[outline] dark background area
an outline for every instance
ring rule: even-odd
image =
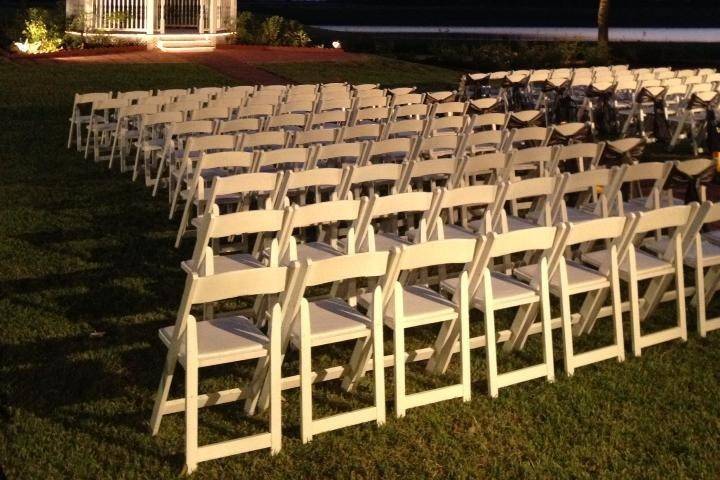
[[[440,2],[436,0],[402,0],[388,1],[376,0],[354,1],[331,0],[323,1],[284,1],[280,0],[252,1],[239,0],[238,9],[285,16],[312,25],[452,25],[477,26],[596,26],[598,0],[513,0],[491,1],[465,0]],[[610,26],[701,27],[720,27],[720,0],[616,0],[611,3]]]

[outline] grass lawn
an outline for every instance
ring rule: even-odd
[[[172,246],[177,224],[168,221],[165,200],[152,198],[144,187],[65,148],[68,115],[75,91],[127,90],[234,83],[198,65],[0,65],[0,169],[0,199],[0,352],[0,463],[9,479],[62,478],[176,478],[183,462],[183,415],[167,415],[157,438],[150,437],[147,424],[165,352],[156,330],[173,322],[184,281],[178,263],[190,255],[189,241],[178,252]],[[486,396],[484,350],[473,351],[473,401],[451,401],[411,410],[401,421],[392,418],[392,370],[387,370],[388,424],[381,428],[368,424],[319,435],[307,446],[299,441],[299,391],[284,393],[284,448],[275,458],[262,451],[200,464],[197,478],[552,478],[719,478],[720,472],[720,332],[703,341],[694,334],[694,311],[689,309],[690,340],[653,347],[622,364],[611,361],[579,369],[571,380],[562,374],[560,336],[555,335],[557,382],[536,381],[506,388],[495,401]],[[457,81],[448,71],[377,60],[369,66],[332,64],[274,65],[268,68],[300,82],[345,80],[425,85]],[[264,428],[264,417],[244,421],[240,404],[209,408],[200,414],[201,442],[215,441]],[[371,401],[369,382],[362,384],[357,395],[340,394],[336,381],[316,387],[316,412],[324,414]],[[231,367],[203,369],[201,390],[233,387],[249,368]],[[501,357],[501,369],[529,362],[539,356],[539,338],[532,338],[525,352]],[[429,378],[415,365],[408,376],[412,388],[435,386],[446,380]],[[349,349],[323,351],[318,363],[345,362]],[[648,322],[657,326],[674,320],[672,303]],[[420,331],[409,348],[431,339],[431,331]],[[606,340],[609,332],[602,326],[593,338]],[[295,358],[285,366],[288,374],[298,371]]]
[[[367,61],[357,62],[280,63],[272,63],[259,65],[259,67],[299,83],[310,83],[346,81],[358,84],[365,83],[381,83],[385,86],[416,86],[425,90],[456,89],[461,73],[450,69],[386,58],[384,57],[368,55]]]

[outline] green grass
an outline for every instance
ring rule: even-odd
[[[165,350],[156,335],[157,329],[172,323],[184,282],[178,263],[189,255],[190,245],[177,252],[172,246],[176,225],[168,221],[164,199],[152,199],[145,188],[65,148],[67,119],[74,91],[133,89],[231,83],[212,71],[196,65],[18,66],[0,64],[0,148],[0,199],[0,398],[0,463],[9,479],[60,478],[176,478],[183,462],[183,415],[166,416],[158,437],[149,436],[147,425]],[[555,336],[557,382],[534,381],[502,390],[498,400],[486,397],[483,350],[473,351],[473,402],[451,401],[411,410],[403,420],[392,419],[392,370],[387,370],[389,421],[382,429],[370,424],[319,435],[308,446],[299,442],[298,391],[285,392],[283,451],[274,457],[262,451],[201,464],[196,478],[589,478],[718,478],[720,471],[720,332],[700,340],[694,333],[694,311],[689,308],[690,340],[649,348],[641,358],[629,358],[623,365],[612,361],[579,369],[571,380],[562,375],[559,336]],[[263,428],[263,418],[245,421],[238,404],[206,409],[200,415],[202,442],[213,441]],[[325,413],[371,401],[370,382],[363,383],[357,395],[340,394],[335,381],[316,387],[316,412]],[[249,368],[227,367],[203,370],[201,389],[234,387]],[[419,84],[410,71],[377,70],[369,77],[357,66],[347,67],[347,80]],[[298,81],[336,80],[341,67],[307,66],[279,67]],[[502,369],[539,358],[538,339],[533,337],[526,352],[501,356]],[[439,385],[447,379],[430,379],[415,365],[408,374],[412,388]],[[346,361],[349,349],[330,349],[320,359],[319,364]],[[671,303],[649,322],[657,326],[673,319]],[[411,348],[430,338],[429,330],[412,335]],[[285,373],[297,372],[297,361],[290,357]],[[605,326],[594,338],[608,337]]]
[[[368,56],[367,61],[349,62],[286,63],[274,63],[259,65],[263,69],[300,83],[309,83],[347,81],[357,84],[368,83],[381,83],[385,86],[417,86],[424,89],[445,89],[457,87],[461,72],[449,69],[375,56]]]

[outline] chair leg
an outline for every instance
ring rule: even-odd
[[[571,319],[570,302],[569,296],[566,292],[567,285],[566,284],[567,280],[566,275],[561,271],[561,307],[562,329],[562,334],[564,350],[564,365],[565,371],[568,376],[572,376],[574,373],[574,359],[573,336]]]
[[[72,145],[72,142],[74,130],[76,128],[76,124],[74,118],[74,113],[73,116],[70,121],[70,125],[68,137],[67,146],[68,150]]]
[[[460,331],[459,318],[442,323],[434,345],[434,350],[433,354],[428,361],[426,365],[426,371],[430,373],[438,374],[446,372],[452,357],[452,352],[455,344],[459,338]]]
[[[311,349],[308,337],[301,339],[300,354],[300,369],[301,397],[301,436],[303,444],[311,441],[313,436],[312,429],[312,376]]]
[[[386,421],[385,394],[384,359],[383,336],[383,317],[381,288],[376,287],[374,299],[378,299],[373,302],[373,347],[372,351],[373,357],[375,388],[375,404],[377,411],[377,421],[378,425],[383,425]]]
[[[168,398],[169,392],[171,386],[175,368],[177,361],[177,352],[170,348],[168,351],[164,367],[156,395],[150,422],[151,431],[153,436],[158,434],[163,415],[162,410]]]
[[[619,362],[623,362],[625,359],[624,337],[622,319],[622,304],[617,259],[613,258],[611,261],[611,272],[610,270],[613,314],[615,337],[615,343],[617,347],[618,359]]]
[[[461,362],[463,393],[463,401],[467,402],[471,400],[471,371],[470,348],[469,313],[468,284],[468,277],[467,272],[463,272],[460,281],[460,287],[459,318]]]
[[[694,299],[695,307],[697,311],[697,328],[699,336],[706,337],[707,333],[706,326],[706,313],[705,290],[705,278],[702,251],[702,246],[701,241],[696,241],[695,244],[696,251],[695,280],[696,291]]]
[[[76,144],[75,142],[77,152],[81,152],[82,146],[82,123],[80,122],[76,122],[75,126],[76,138]]]
[[[351,356],[347,371],[342,381],[341,388],[348,392],[354,391],[358,381],[365,374],[365,367],[371,355],[373,342],[371,336],[368,336],[357,340]]]
[[[270,393],[271,401],[270,412],[271,454],[275,454],[279,452],[281,448],[282,438],[281,396],[282,390],[281,365],[282,364],[281,347],[281,333],[279,328],[274,330],[272,324],[269,331],[270,341],[270,350],[268,359],[270,364]],[[280,308],[277,304],[273,310],[273,322],[276,326],[280,320]]]
[[[511,326],[511,337],[503,346],[503,351],[508,352],[518,349],[523,349],[528,337],[528,331],[532,326],[537,315],[539,306],[536,302],[532,304],[524,305],[519,307]]]
[[[484,314],[486,343],[487,373],[488,388],[489,394],[492,398],[496,398],[499,392],[498,383],[497,358],[497,350],[493,302],[492,297],[490,270],[486,270],[484,274],[483,287],[484,304],[485,308]]]
[[[683,342],[687,341],[686,303],[684,281],[682,257],[682,252],[681,254],[675,258],[676,266],[676,271],[675,280],[677,296],[676,300],[677,304],[678,325],[680,329],[680,337]]]
[[[186,453],[185,470],[189,475],[197,468],[198,458],[198,377],[197,355],[191,356],[188,350],[188,357],[186,361],[186,385],[185,408],[186,438]]]
[[[189,195],[184,207],[182,216],[178,230],[175,243],[175,248],[179,248],[184,234],[186,230],[188,224],[193,201],[192,196]],[[174,212],[174,208],[172,211]]]
[[[551,382],[555,380],[552,340],[552,334],[549,285],[549,276],[547,270],[547,264],[544,257],[540,265],[541,283],[540,292],[542,329],[544,362],[547,369],[547,380]]]
[[[629,293],[632,333],[632,344],[633,354],[638,358],[641,354],[641,341],[640,318],[639,300],[638,285],[636,275],[631,271],[631,274],[629,278]],[[631,265],[631,269],[634,270],[634,265]]]
[[[155,184],[153,187],[152,195],[154,198],[157,194],[158,189],[161,182],[162,176],[163,171],[165,163],[165,155],[161,155],[158,167],[158,169],[156,177]]]
[[[395,363],[394,369],[395,379],[395,400],[396,416],[399,418],[404,417],[406,412],[405,397],[405,373],[406,361],[404,335],[404,329],[397,321],[394,330],[394,345],[395,349],[394,353]]]

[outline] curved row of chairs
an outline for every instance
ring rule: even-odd
[[[708,110],[717,111],[720,103],[720,74],[713,68],[674,70],[667,68],[629,70],[626,66],[576,69],[502,71],[498,72],[467,74],[462,77],[458,90],[460,98],[468,99],[491,98],[499,99],[509,109],[526,108],[543,109],[549,118],[559,106],[561,97],[568,99],[564,108],[570,105],[575,112],[555,113],[572,117],[561,119],[566,121],[591,120],[597,107],[610,108],[611,112],[603,111],[605,116],[611,113],[617,117],[617,130],[622,136],[636,135],[648,140],[662,140],[672,150],[682,139],[689,140],[696,156],[704,151],[703,145]],[[656,116],[663,117],[662,123],[669,124],[662,132],[657,132]]]
[[[168,350],[151,420],[152,432],[158,433],[163,415],[185,411],[186,469],[191,473],[199,462],[266,447],[278,453],[282,443],[282,390],[300,388],[301,437],[305,443],[323,432],[367,422],[384,423],[386,415],[385,368],[394,369],[393,404],[397,417],[425,404],[472,396],[471,350],[485,349],[487,390],[494,398],[503,387],[538,378],[555,379],[551,329],[562,328],[563,366],[568,376],[583,365],[625,356],[623,312],[629,312],[633,354],[661,342],[687,338],[685,297],[692,294],[700,336],[720,327],[720,319],[707,319],[706,307],[720,285],[720,235],[702,228],[720,220],[720,206],[704,201],[681,206],[667,188],[668,177],[682,166],[672,162],[632,164],[632,152],[643,144],[642,139],[546,146],[516,137],[521,130],[464,131],[346,143],[338,140],[343,129],[335,129],[332,143],[289,147],[305,131],[265,131],[236,135],[216,134],[220,122],[211,122],[206,133],[167,140],[167,133],[182,120],[164,124],[161,139],[138,135],[142,142],[168,162],[171,216],[179,202],[185,202],[177,243],[191,225],[197,237],[191,258],[181,265],[188,276],[175,324],[158,332]],[[243,400],[247,414],[269,411],[269,430],[255,435],[202,446],[198,443],[198,410],[203,407]],[[373,405],[322,418],[313,415],[313,383],[339,379],[345,392],[367,388],[366,373],[372,390]],[[235,362],[252,362],[255,370],[243,384],[220,392],[198,392],[199,368]],[[542,362],[509,372],[498,368],[497,344],[509,353],[521,349],[536,333],[541,335]],[[313,368],[314,348],[351,341],[348,361],[330,368]],[[415,393],[406,392],[406,367],[409,362],[425,362],[430,385],[450,379],[456,383]],[[676,301],[676,324],[650,333],[643,324],[663,301]],[[608,345],[579,353],[573,338],[591,335],[606,317],[613,340]],[[437,325],[435,340],[416,350],[406,348],[406,333]],[[185,396],[170,399],[170,388],[178,362],[185,370]],[[471,151],[476,133],[502,137],[494,146]],[[225,301],[248,296],[251,307],[241,312],[226,311]],[[709,160],[683,163],[686,173],[715,167]],[[684,287],[684,266],[695,270],[695,286]],[[619,165],[609,168],[604,151],[623,157]],[[551,297],[560,302],[560,318],[551,318]],[[516,309],[510,325],[496,311]],[[274,151],[258,139],[279,138]],[[295,354],[299,360],[296,373],[287,375]],[[391,353],[384,340],[385,330],[392,331]],[[475,322],[483,323],[483,334],[470,333]],[[583,295],[579,309],[569,299]],[[401,143],[402,161],[392,157]],[[374,161],[366,148],[383,158]],[[641,294],[638,282],[650,284]],[[370,124],[369,130],[390,127]]]

